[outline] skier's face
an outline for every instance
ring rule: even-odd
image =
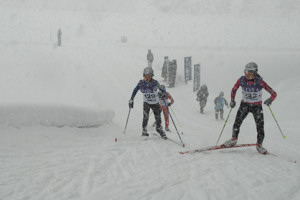
[[[144,78],[145,81],[148,82],[151,80],[152,76],[148,75],[145,75]]]
[[[255,78],[255,74],[254,73],[249,71],[245,71],[245,76],[247,80],[253,80]]]

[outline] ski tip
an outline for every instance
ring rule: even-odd
[[[115,139],[115,142],[117,142],[117,136]]]
[[[189,153],[189,151],[184,151],[186,152],[178,152],[181,154]]]

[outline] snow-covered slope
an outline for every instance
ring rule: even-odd
[[[16,1],[0,0],[0,58],[1,62],[0,85],[0,199],[202,199],[300,199],[300,163],[293,163],[288,160],[300,160],[299,114],[300,110],[297,102],[300,96],[298,78],[300,70],[299,53],[299,2],[278,0],[250,1],[169,0],[165,1],[151,0],[109,0],[74,0],[54,1],[38,0],[20,0]],[[232,86],[243,73],[243,66],[250,61],[258,62],[260,75],[279,95],[271,107],[286,139],[283,138],[268,108],[264,106],[266,138],[263,145],[276,156],[259,155],[253,147],[230,150],[223,150],[191,155],[179,155],[180,151],[215,145],[225,121],[215,121],[213,99],[223,90],[228,101]],[[153,136],[141,139],[142,105],[142,96],[139,92],[135,99],[135,107],[131,110],[126,135],[123,131],[128,114],[128,101],[135,86],[142,77],[143,68],[147,65],[146,54],[149,48],[154,54],[154,78],[162,82],[160,75],[164,55],[178,61],[178,73],[176,87],[168,90],[175,100],[171,113],[183,140],[186,148]],[[201,83],[207,83],[210,94],[204,115],[200,114],[191,82],[185,85],[183,77],[183,60],[185,56],[192,56],[193,64],[201,63]],[[250,114],[241,128],[239,143],[256,143],[256,130],[253,118]],[[231,131],[237,108],[231,112],[219,144],[231,137]],[[169,138],[181,143],[171,121]],[[58,27],[62,29],[62,48],[56,45]],[[75,128],[96,125],[100,127],[87,129]],[[127,43],[120,42],[123,35],[129,39]],[[270,95],[264,90],[263,99]],[[242,97],[238,90],[237,101]],[[150,125],[155,120],[150,116]],[[226,108],[225,116],[229,115]]]
[[[2,125],[19,127],[24,126],[33,126],[38,125],[54,127],[61,127],[65,126],[76,127],[97,127],[107,122],[111,122],[114,116],[114,112],[110,110],[100,110],[96,107],[92,108],[88,107],[83,107],[63,105],[34,104],[2,104],[0,107],[0,124]]]

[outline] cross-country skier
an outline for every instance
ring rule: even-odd
[[[166,92],[161,86],[158,81],[153,79],[154,73],[152,68],[150,67],[146,67],[143,72],[144,79],[139,81],[137,85],[134,89],[131,97],[129,101],[129,108],[133,108],[134,100],[134,98],[138,91],[139,90],[143,93],[144,97],[143,112],[143,121],[142,126],[143,130],[142,132],[142,136],[150,136],[147,132],[147,126],[149,118],[149,114],[150,108],[151,108],[154,114],[156,122],[156,130],[160,135],[163,139],[167,139],[167,137],[161,126],[161,111],[159,103],[159,99],[158,92],[161,90],[162,94],[166,94]]]
[[[239,108],[237,112],[236,118],[234,123],[233,128],[232,138],[226,141],[224,144],[227,148],[233,146],[237,143],[240,127],[244,119],[245,119],[249,112],[253,114],[256,125],[257,133],[258,131],[257,138],[257,143],[256,148],[258,152],[262,154],[266,154],[267,150],[263,146],[263,142],[265,134],[264,133],[264,119],[262,105],[262,89],[264,89],[272,95],[267,99],[263,102],[269,107],[276,97],[277,93],[268,85],[258,73],[258,68],[257,63],[251,62],[246,65],[244,70],[245,76],[240,77],[232,89],[231,94],[231,98],[230,107],[234,108],[236,104],[235,100],[235,96],[238,89],[241,85],[242,91],[242,100]]]
[[[223,107],[224,109],[224,103],[227,107],[228,109],[228,103],[226,99],[224,97],[224,93],[222,90],[219,94],[219,96],[215,98],[214,102],[215,104],[215,117],[217,121],[218,119],[218,115],[220,111],[220,119],[223,120],[223,115],[224,111]]]
[[[159,94],[160,102],[159,100],[161,110],[163,111],[165,122],[165,129],[166,131],[170,131],[169,126],[169,118],[168,107],[167,109],[166,104],[169,108],[174,102],[174,100],[168,91],[167,93],[166,91],[166,94],[164,94],[161,92],[159,92]],[[165,86],[163,85],[160,86],[165,90]]]
[[[195,100],[199,101],[200,107],[200,113],[203,113],[203,110],[206,105],[207,101],[207,98],[209,95],[208,89],[206,84],[203,84],[197,93],[197,99]]]

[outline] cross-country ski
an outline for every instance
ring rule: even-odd
[[[224,149],[233,148],[243,147],[256,146],[256,144],[238,144],[230,147],[226,147],[225,145],[214,146],[203,148],[192,150],[185,151],[181,152],[178,153],[182,154],[193,153],[199,152],[197,153],[202,152],[214,150]]]

